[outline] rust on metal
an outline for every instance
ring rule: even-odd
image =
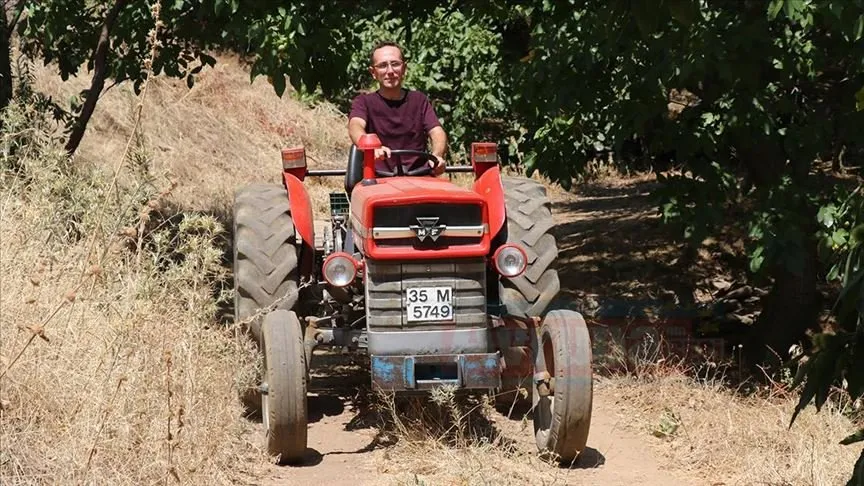
[[[475,354],[399,356],[371,356],[371,372],[373,385],[385,391],[427,390],[444,385],[451,385],[464,389],[489,389],[499,387],[502,367],[500,354],[496,353],[479,353]]]

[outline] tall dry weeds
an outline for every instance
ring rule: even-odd
[[[513,439],[512,430],[505,433],[495,421],[494,398],[484,395],[467,396],[459,394],[452,388],[442,387],[432,391],[429,397],[395,397],[389,394],[380,393],[375,397],[380,416],[378,444],[389,447],[378,466],[379,472],[387,475],[390,484],[564,484],[567,471],[553,462],[539,458],[532,444]],[[524,421],[518,436],[524,439],[530,438],[532,429],[529,422]]]
[[[225,229],[211,216],[194,213],[170,214],[163,205],[172,183],[153,174],[142,145],[121,160],[123,176],[115,185],[115,174],[99,164],[70,163],[52,132],[52,126],[34,106],[17,103],[5,112],[0,165],[0,271],[3,279],[0,300],[0,484],[220,484],[242,481],[265,456],[244,439],[248,426],[242,419],[238,393],[255,374],[256,354],[246,337],[214,324],[220,298],[229,297],[218,285],[223,280],[222,251],[216,243]]]
[[[857,430],[851,405],[841,393],[834,396],[818,414],[812,406],[801,414],[792,427],[788,426],[799,395],[785,383],[774,383],[745,394],[732,388],[725,376],[726,363],[702,363],[698,366],[658,351],[659,347],[649,340],[630,354],[627,371],[600,381],[604,392],[615,394],[622,423],[653,439],[675,468],[703,477],[707,484],[837,485],[845,484],[861,450],[839,444],[836,438],[845,436]]]

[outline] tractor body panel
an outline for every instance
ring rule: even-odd
[[[314,223],[312,207],[308,192],[303,184],[303,181],[288,171],[283,171],[283,183],[287,191],[296,234],[302,241],[302,249],[299,255],[299,265],[300,275],[305,277],[311,275],[314,270],[315,243],[314,234]]]
[[[486,204],[488,216],[489,233],[492,239],[497,241],[497,237],[502,231],[506,231],[506,210],[503,185],[502,184],[500,169],[496,166],[483,172],[475,181],[473,187],[474,192],[482,196]],[[496,250],[493,245],[492,251]]]
[[[355,243],[365,257],[374,260],[428,260],[479,257],[488,255],[491,247],[486,203],[483,196],[469,189],[459,187],[447,181],[429,177],[396,177],[376,180],[375,184],[365,185],[359,184],[354,188],[351,198],[351,222]]]

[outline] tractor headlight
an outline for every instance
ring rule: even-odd
[[[342,252],[330,254],[325,260],[322,267],[324,279],[330,284],[336,287],[344,287],[352,283],[357,275],[357,262],[349,254]]]
[[[527,266],[527,256],[523,249],[515,245],[507,244],[500,247],[495,253],[493,257],[494,266],[498,273],[505,277],[515,277],[521,275],[525,270]]]

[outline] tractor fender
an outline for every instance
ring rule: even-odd
[[[291,215],[295,228],[296,234],[302,241],[302,249],[300,253],[299,271],[301,276],[310,276],[313,271],[315,250],[314,243],[314,224],[312,207],[308,192],[300,179],[288,172],[283,172],[283,181],[287,191],[291,210]]]
[[[503,239],[499,237],[502,230],[506,231],[506,207],[503,186],[499,167],[492,167],[487,170],[474,181],[473,188],[474,191],[484,197],[488,211],[490,236],[493,242],[502,241],[506,240],[506,234]],[[490,252],[495,250],[493,243],[493,248],[490,248]]]

